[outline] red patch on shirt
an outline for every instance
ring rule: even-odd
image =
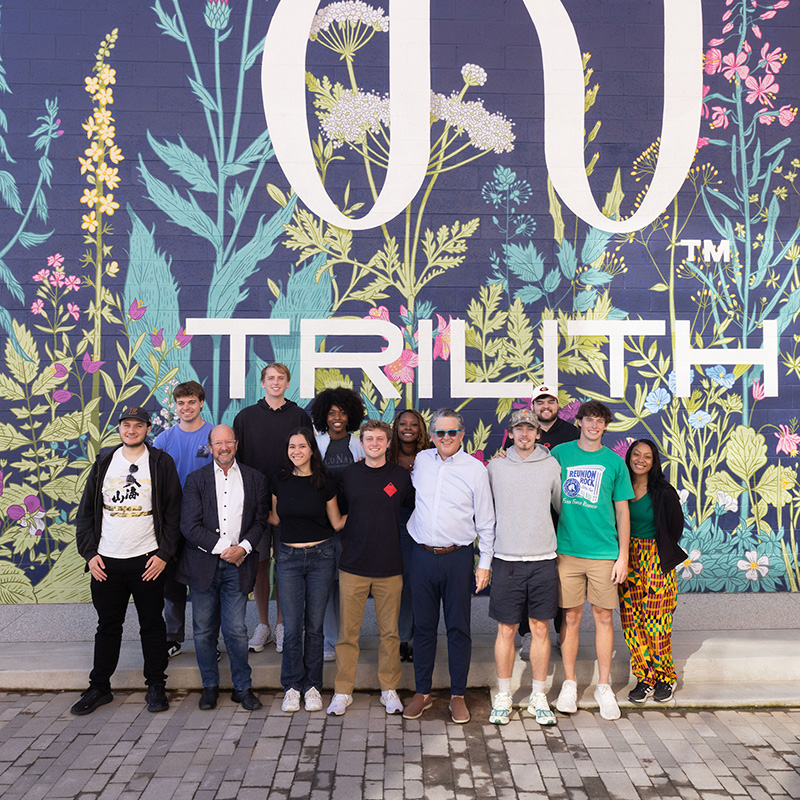
[[[384,487],[384,491],[390,498],[398,491],[394,485],[390,482]]]

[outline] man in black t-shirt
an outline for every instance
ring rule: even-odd
[[[337,671],[333,698],[327,710],[328,714],[342,715],[351,703],[359,654],[359,638],[367,597],[372,592],[380,638],[378,673],[381,689],[381,701],[388,714],[403,713],[403,706],[396,692],[401,676],[399,649],[398,619],[403,581],[403,568],[398,517],[401,506],[409,504],[414,494],[408,470],[385,460],[391,437],[391,426],[376,420],[368,420],[361,428],[361,442],[365,452],[364,460],[353,464],[340,472],[341,489],[347,500],[349,511],[342,535],[342,550],[339,565],[340,628],[336,649]]]

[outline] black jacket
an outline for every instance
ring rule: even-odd
[[[684,528],[684,518],[679,497],[674,487],[666,483],[660,502],[654,503],[654,512],[656,532],[655,539],[662,573],[667,574],[688,558],[687,554],[678,544],[682,536]]]
[[[173,459],[165,452],[147,445],[149,456],[149,466],[153,492],[153,520],[158,549],[155,555],[167,562],[176,555],[181,541],[180,525],[181,485]],[[78,551],[87,562],[96,556],[101,536],[103,516],[102,485],[113,455],[119,447],[102,452],[97,458],[90,472],[76,516],[76,536]]]

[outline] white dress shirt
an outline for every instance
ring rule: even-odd
[[[214,470],[219,526],[218,531],[220,535],[217,543],[213,549],[212,554],[219,554],[229,547],[237,545],[242,547],[248,555],[252,550],[252,546],[247,540],[239,541],[239,536],[241,531],[244,497],[242,474],[235,460],[226,474],[220,466],[214,463]]]
[[[490,570],[493,550],[495,515],[487,470],[481,462],[464,452],[463,448],[443,461],[435,449],[425,450],[417,454],[411,478],[416,491],[415,509],[408,523],[408,532],[417,543],[431,547],[468,546],[478,537],[480,554],[478,568]]]

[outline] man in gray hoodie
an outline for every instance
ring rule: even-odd
[[[554,725],[556,719],[547,701],[545,690],[550,654],[549,623],[558,610],[558,579],[556,563],[556,535],[550,510],[552,506],[558,514],[561,504],[561,478],[559,465],[546,448],[536,444],[540,430],[538,418],[530,409],[512,412],[508,432],[514,444],[505,457],[491,460],[488,469],[495,507],[496,522],[489,615],[498,622],[495,656],[499,687],[490,716],[492,724],[507,724],[512,707],[511,680],[515,653],[514,640],[519,620],[524,616],[528,617],[532,635],[530,651],[533,679],[528,711],[540,725]]]

